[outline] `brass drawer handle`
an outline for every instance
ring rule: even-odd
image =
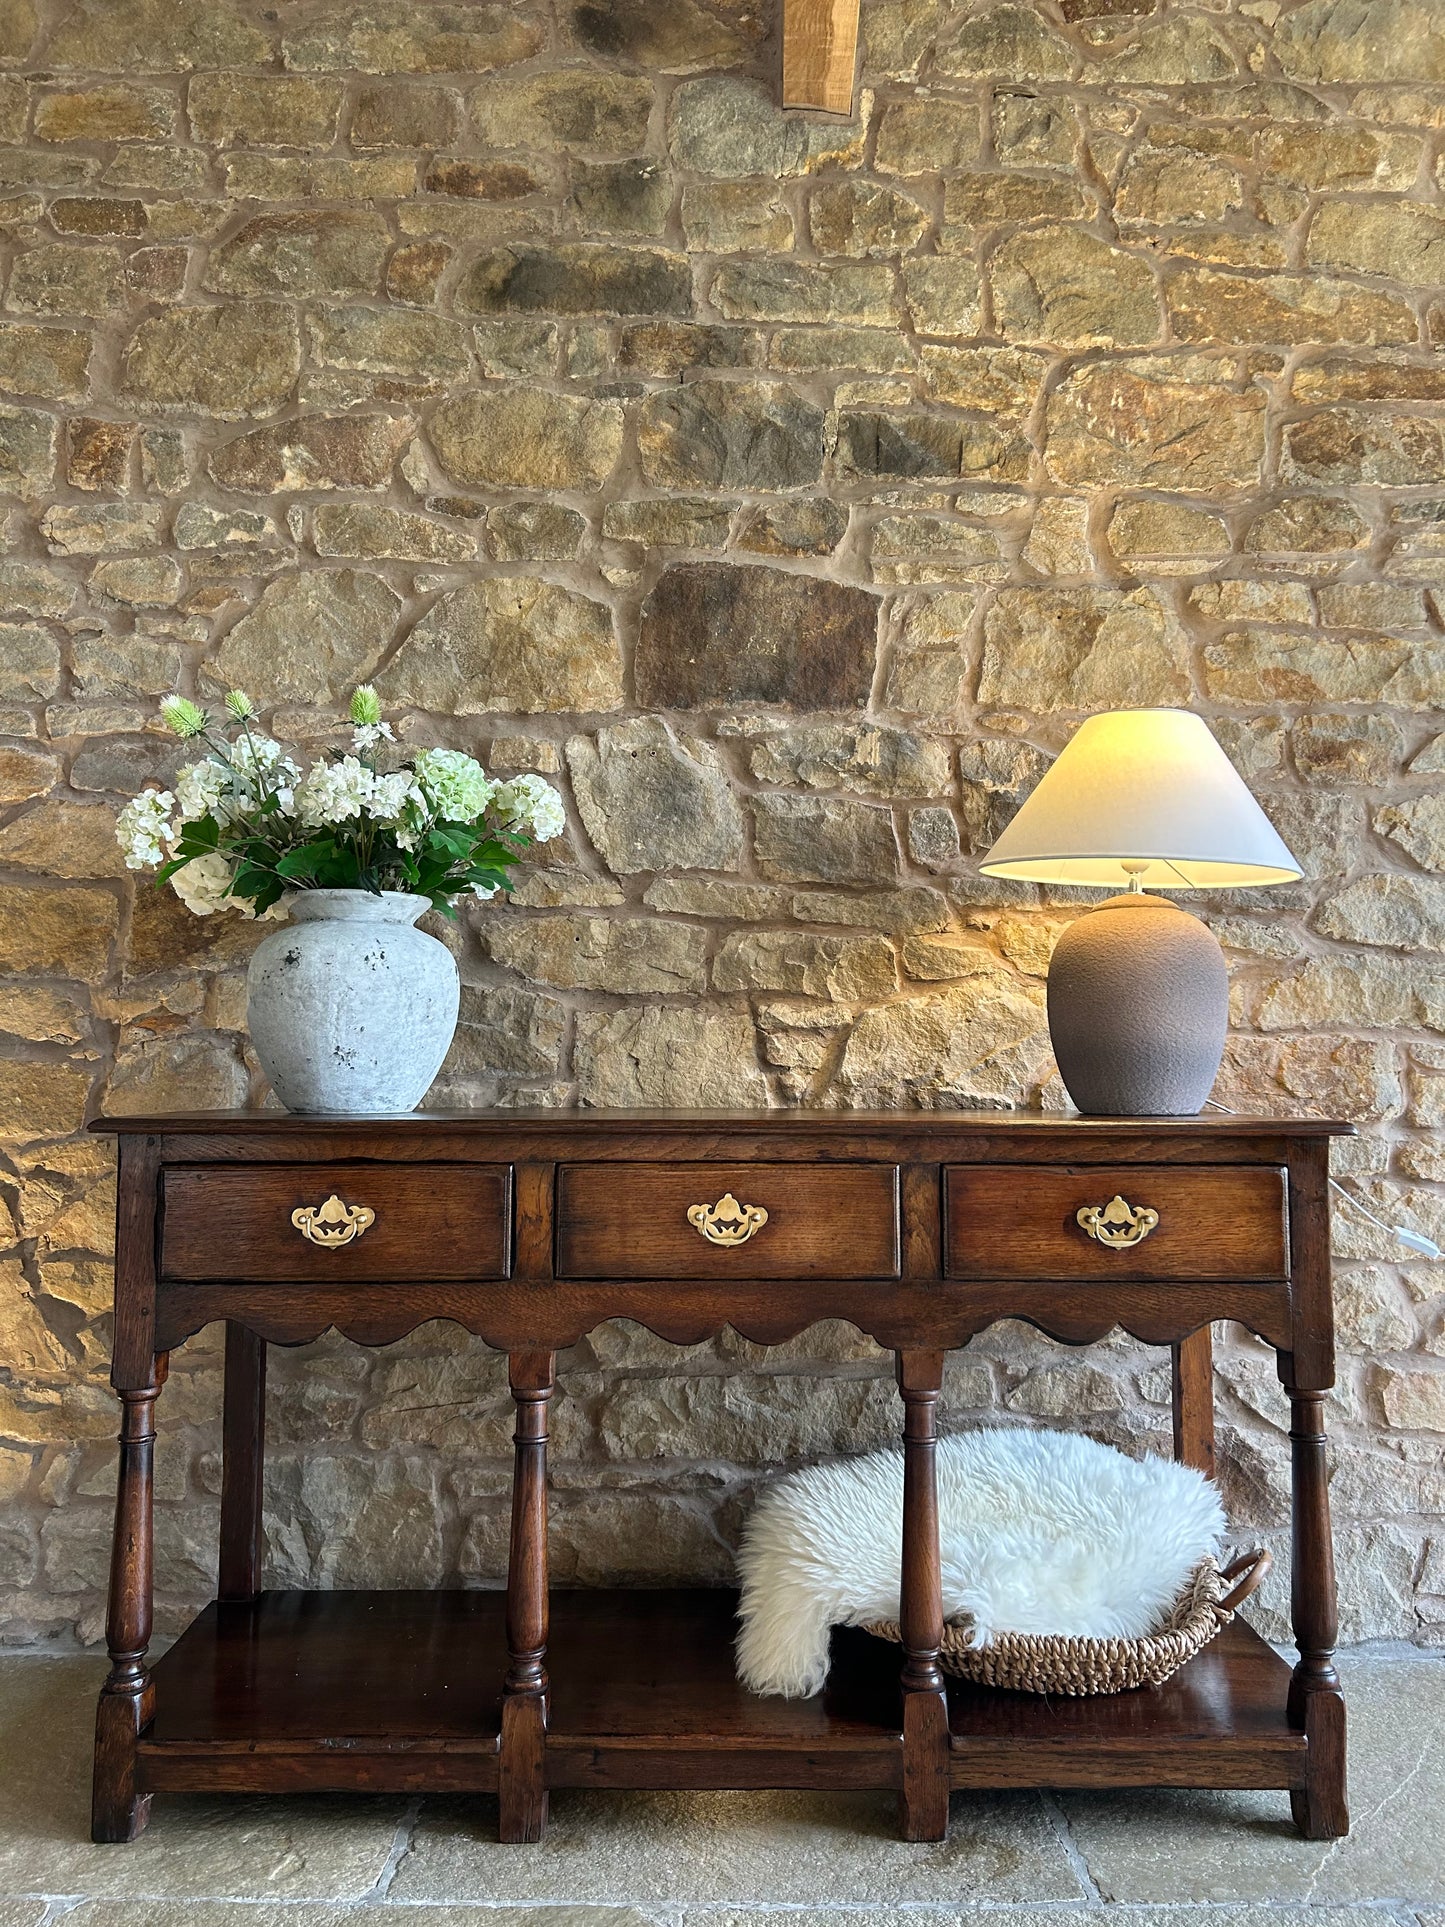
[[[291,1212],[291,1222],[309,1242],[323,1249],[337,1250],[355,1241],[375,1222],[375,1212],[367,1206],[347,1204],[334,1192],[319,1207],[299,1207]]]
[[[768,1222],[769,1212],[762,1206],[740,1204],[729,1191],[715,1205],[695,1204],[688,1207],[686,1214],[689,1221],[706,1240],[721,1246],[737,1246],[746,1242]]]
[[[1159,1213],[1151,1208],[1133,1206],[1117,1193],[1107,1204],[1081,1207],[1076,1214],[1076,1220],[1087,1235],[1108,1249],[1119,1250],[1138,1245],[1159,1225]]]

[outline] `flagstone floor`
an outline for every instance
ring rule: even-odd
[[[90,1657],[0,1659],[0,1927],[215,1927],[361,1927],[376,1915],[408,1913],[418,1927],[952,1927],[1066,1927],[1079,1914],[1078,1927],[1169,1927],[1181,1908],[1206,1906],[1216,1927],[1445,1927],[1445,1658],[1378,1648],[1345,1654],[1342,1666],[1351,1708],[1353,1832],[1341,1843],[1304,1843],[1291,1832],[1284,1795],[1171,1793],[957,1796],[947,1844],[909,1847],[894,1838],[891,1800],[868,1795],[554,1794],[552,1827],[541,1846],[505,1848],[494,1841],[495,1812],[487,1800],[315,1797],[157,1800],[148,1833],[133,1847],[94,1847],[87,1838],[90,1725],[101,1667]]]

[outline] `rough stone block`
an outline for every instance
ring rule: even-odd
[[[615,874],[682,869],[727,871],[740,865],[744,844],[742,816],[716,748],[705,742],[679,735],[661,718],[643,717],[599,731],[594,739],[578,735],[567,742],[567,761],[579,810],[594,846]]]
[[[1219,699],[1254,703],[1385,702],[1406,709],[1432,707],[1445,668],[1445,652],[1437,643],[1417,645],[1387,637],[1345,638],[1308,633],[1231,630],[1204,648],[1204,676],[1206,691]]]
[[[416,73],[475,74],[523,60],[538,50],[543,36],[537,24],[508,5],[439,5],[419,9],[407,0],[369,0],[365,7],[334,3],[305,16],[283,34],[283,59],[289,70],[322,72],[356,70],[371,74]]]
[[[54,400],[75,400],[85,395],[91,344],[90,335],[82,330],[21,323],[0,324],[0,388]]]
[[[534,920],[508,914],[489,926],[484,940],[493,960],[532,980],[563,989],[588,989],[616,993],[699,993],[706,984],[706,934],[696,926],[653,918],[607,917],[556,914]]]
[[[33,500],[49,489],[54,476],[58,434],[56,421],[52,416],[33,410],[0,403],[0,488],[27,500]]]
[[[233,4],[216,5],[210,0],[79,0],[60,21],[46,48],[46,63],[58,70],[122,72],[139,66],[156,73],[225,67],[255,66],[269,60],[273,50],[271,38],[249,22]]]
[[[714,1007],[642,1005],[612,1011],[581,1012],[577,1024],[576,1069],[579,1100],[593,1106],[765,1107],[767,1102],[766,1082],[755,1061],[752,1024],[745,1013]],[[4,1078],[0,1073],[0,1129],[4,1119]]]
[[[394,465],[412,435],[411,418],[386,415],[312,416],[278,426],[259,428],[238,435],[216,449],[209,461],[211,475],[222,488],[271,496],[281,490],[382,489],[390,483]]]
[[[36,102],[33,125],[37,138],[50,141],[95,141],[162,140],[173,134],[176,115],[175,95],[161,87],[115,83],[44,93]]]
[[[1009,237],[990,259],[990,276],[999,330],[1012,341],[1051,342],[1070,347],[1106,347],[1150,344],[1161,336],[1160,304],[1154,273],[1147,260],[1076,228],[1036,229]]]
[[[1086,365],[1064,380],[1049,400],[1045,461],[1050,474],[1059,482],[1077,484],[1115,483],[1208,490],[1257,482],[1264,456],[1265,398],[1256,390],[1238,391],[1226,382],[1229,371],[1211,363],[1165,358]]]
[[[617,402],[550,392],[524,383],[481,389],[443,402],[433,415],[428,433],[444,471],[457,482],[538,489],[597,489],[607,480],[621,449],[623,416]]]
[[[205,284],[211,290],[232,295],[285,295],[296,297],[323,295],[374,294],[378,288],[382,261],[391,243],[386,223],[374,211],[335,211],[262,215],[247,222],[234,237],[213,253]]]
[[[748,35],[705,10],[696,0],[583,0],[566,10],[566,31],[571,42],[599,58],[620,61],[651,71],[684,73],[734,64],[748,48]]]
[[[356,684],[367,679],[388,642],[400,604],[395,592],[378,577],[350,569],[330,572],[288,573],[267,584],[254,608],[230,629],[214,657],[225,687],[243,687],[259,702],[275,700],[343,704]]]
[[[1410,202],[1361,203],[1341,200],[1324,203],[1311,226],[1306,256],[1309,266],[1385,276],[1408,287],[1435,285],[1445,274],[1445,216],[1439,209]]]
[[[103,317],[124,305],[121,253],[108,245],[79,246],[67,243],[32,246],[18,256],[10,274],[7,303],[12,310],[43,315]]]
[[[844,799],[765,793],[753,799],[754,845],[758,866],[764,876],[780,881],[848,883],[890,883],[898,873],[898,852],[889,812],[876,806]]]
[[[837,1002],[856,1002],[890,995],[896,987],[896,967],[892,948],[880,937],[849,938],[783,931],[732,933],[724,943],[713,966],[713,982],[719,990],[762,990],[790,992]]]
[[[1055,80],[1068,76],[1075,65],[1072,50],[1031,7],[1007,3],[947,22],[935,54],[936,63],[941,73],[966,78],[996,76],[1009,82]]]
[[[476,555],[476,538],[425,517],[379,504],[322,504],[313,514],[313,538],[317,554],[329,558],[388,559],[423,561],[463,561]]]
[[[840,788],[876,796],[925,796],[943,793],[950,786],[950,758],[944,745],[922,739],[909,732],[869,724],[849,725],[814,724],[763,734],[751,751],[750,766],[755,777],[767,784],[823,790]]]
[[[554,247],[504,246],[481,257],[459,285],[456,298],[459,312],[477,315],[512,312],[537,312],[562,315],[609,314],[686,314],[691,308],[691,278],[686,257],[657,248],[623,248],[579,241]]]
[[[1314,275],[1251,277],[1200,269],[1173,276],[1167,284],[1166,297],[1173,328],[1181,340],[1193,343],[1271,343],[1285,345],[1322,342],[1383,343],[1412,341],[1415,334],[1414,315],[1406,300]]]
[[[920,204],[900,191],[870,183],[843,180],[815,188],[809,203],[809,227],[814,245],[823,255],[866,256],[890,256],[909,252],[921,238],[929,225],[929,216]]]
[[[690,172],[721,178],[767,177],[775,180],[803,174],[826,162],[851,161],[861,158],[862,122],[822,124],[779,108],[771,91],[756,82],[727,76],[711,76],[689,81],[676,89],[669,105],[667,131],[669,150],[676,164]]]
[[[682,191],[680,214],[689,249],[710,253],[787,251],[794,244],[794,217],[778,196],[774,183],[767,181],[709,181],[689,183]]]
[[[972,976],[955,986],[865,1010],[848,1038],[837,1082],[849,1103],[863,1107],[941,1109],[1022,1102],[1044,1074],[1049,1055],[1040,987],[1023,988],[1003,967]]]
[[[471,93],[468,104],[473,129],[484,144],[502,149],[524,147],[549,152],[559,148],[597,158],[616,158],[640,152],[644,144],[653,101],[652,85],[643,79],[578,66],[527,77],[506,76],[486,81]]]
[[[876,148],[876,164],[880,172],[903,176],[927,174],[971,166],[978,161],[981,148],[980,116],[975,104],[942,98],[890,103],[881,117]]]
[[[761,567],[741,567],[723,563],[686,563],[668,567],[642,608],[635,667],[638,701],[650,708],[705,708],[750,701],[820,709],[847,708],[865,702],[873,677],[878,604],[867,592],[812,577]]]
[[[188,88],[187,109],[195,140],[218,145],[297,147],[328,146],[335,137],[344,91],[341,81],[297,76],[260,76],[255,74],[209,73],[195,75]]]
[[[605,605],[549,582],[523,577],[493,577],[444,593],[415,627],[377,680],[384,702],[444,715],[599,711],[617,708],[621,699],[620,664],[611,614]]]
[[[1181,705],[1187,702],[1190,689],[1187,645],[1153,594],[1144,588],[1128,592],[1102,589],[1012,588],[1002,591],[986,619],[979,698],[982,703],[1026,705],[1031,708],[1100,709],[1127,706]]]
[[[299,336],[294,315],[280,303],[248,302],[244,304],[178,308],[143,321],[132,337],[124,358],[125,387],[137,400],[162,406],[199,411],[233,419],[274,408],[285,400],[300,370]]]
[[[351,117],[350,144],[357,149],[398,148],[432,149],[450,146],[457,139],[461,123],[461,102],[455,94],[444,88],[420,82],[386,80],[360,87]]]
[[[824,451],[824,412],[782,382],[697,381],[650,397],[637,418],[638,448],[644,475],[653,486],[759,490],[786,489],[819,481]]]
[[[842,322],[885,325],[895,320],[891,273],[885,266],[869,263],[805,263],[782,259],[731,263],[721,268],[712,283],[711,300],[728,320]]]

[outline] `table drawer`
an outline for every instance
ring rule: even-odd
[[[560,1166],[557,1181],[557,1275],[566,1278],[693,1279],[893,1278],[899,1275],[898,1167],[891,1164],[699,1163],[582,1163]]]
[[[945,1272],[959,1278],[1107,1281],[1282,1280],[1288,1276],[1285,1172],[1274,1167],[1052,1166],[957,1166],[945,1169]],[[1080,1212],[1102,1212],[1102,1242],[1079,1219]]]
[[[161,1276],[178,1281],[386,1282],[475,1280],[506,1277],[510,1272],[511,1167],[503,1164],[329,1164],[170,1167],[164,1174]]]

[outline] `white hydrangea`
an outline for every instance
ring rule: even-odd
[[[348,756],[334,763],[319,762],[313,765],[295,792],[296,813],[302,825],[308,828],[328,827],[359,818],[369,807],[378,779],[373,771],[354,757]]]
[[[367,814],[390,831],[401,848],[413,851],[418,845],[426,808],[425,798],[409,770],[377,777],[367,807]]]
[[[127,868],[135,870],[157,867],[168,859],[167,845],[172,835],[171,813],[177,799],[169,790],[148,790],[141,792],[123,807],[117,818],[116,835]]]
[[[175,892],[188,909],[198,916],[208,916],[219,910],[247,907],[228,895],[234,875],[234,867],[230,860],[219,853],[211,853],[191,859],[176,872],[171,879]]]
[[[280,744],[266,735],[253,731],[242,733],[231,747],[230,753],[233,766],[243,778],[252,778],[259,772],[271,773],[285,770],[293,782],[300,771],[287,755]]]
[[[182,821],[194,821],[210,813],[222,815],[232,786],[230,773],[222,763],[209,757],[182,768],[177,779],[177,793]]]
[[[566,828],[565,808],[558,790],[536,774],[525,774],[498,786],[494,800],[498,814],[505,827],[530,836],[536,842],[546,842],[561,834]]]
[[[410,805],[420,804],[425,800],[409,770],[376,777],[368,808],[370,814],[379,821],[393,821]]]
[[[451,822],[468,823],[481,817],[497,793],[498,787],[487,775],[479,762],[462,752],[440,748],[421,751],[412,761],[416,780],[427,803],[438,817]]]

